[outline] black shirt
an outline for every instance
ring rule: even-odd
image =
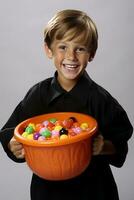
[[[82,174],[75,178],[63,181],[50,181],[42,179],[33,173],[31,185],[31,200],[64,200],[68,199],[73,200],[77,199],[78,200],[117,200],[119,199],[116,185],[110,168],[110,164],[120,168],[125,161],[128,150],[127,140],[131,137],[133,129],[128,118],[126,113],[119,103],[103,88],[94,82],[88,75],[86,70],[77,83],[71,91],[67,92],[61,87],[57,80],[57,73],[52,77],[40,82],[35,85],[29,90],[24,99],[20,102],[7,122],[0,132],[0,139],[4,149],[9,157],[16,162],[24,162],[24,159],[17,159],[10,151],[7,146],[13,135],[14,128],[22,121],[30,117],[42,114],[56,112],[76,112],[88,114],[92,116],[97,120],[99,129],[105,139],[112,141],[116,149],[116,155],[105,155],[93,156],[90,164],[86,170]]]

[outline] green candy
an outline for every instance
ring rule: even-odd
[[[48,122],[54,123],[58,120],[56,118],[52,118],[48,120],[50,121]]]
[[[25,132],[29,133],[30,134],[34,132],[34,128],[32,126],[28,126],[25,130]]]
[[[43,131],[42,130],[41,135],[44,136],[46,138],[52,137],[51,136],[51,132],[47,129]]]

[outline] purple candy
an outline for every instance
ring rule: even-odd
[[[36,134],[35,132],[33,136],[34,140],[38,140],[39,136],[40,138],[40,133],[37,132]]]

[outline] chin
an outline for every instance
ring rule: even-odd
[[[72,81],[75,80],[73,81],[80,79],[78,78],[82,75],[80,74],[73,76],[66,76],[66,80],[67,79],[71,81]]]

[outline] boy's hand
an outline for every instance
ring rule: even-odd
[[[103,136],[100,134],[96,136],[93,140],[93,150],[92,148],[93,155],[111,155],[116,153],[116,151],[115,147],[111,141],[109,140],[104,140]]]
[[[24,150],[22,144],[16,141],[17,140],[13,137],[10,141],[8,147],[10,150],[16,157],[17,158],[21,159],[24,158]]]
[[[93,150],[92,148],[93,155],[98,155],[102,152],[104,144],[104,140],[103,136],[99,134],[99,135],[96,136],[93,140]]]

